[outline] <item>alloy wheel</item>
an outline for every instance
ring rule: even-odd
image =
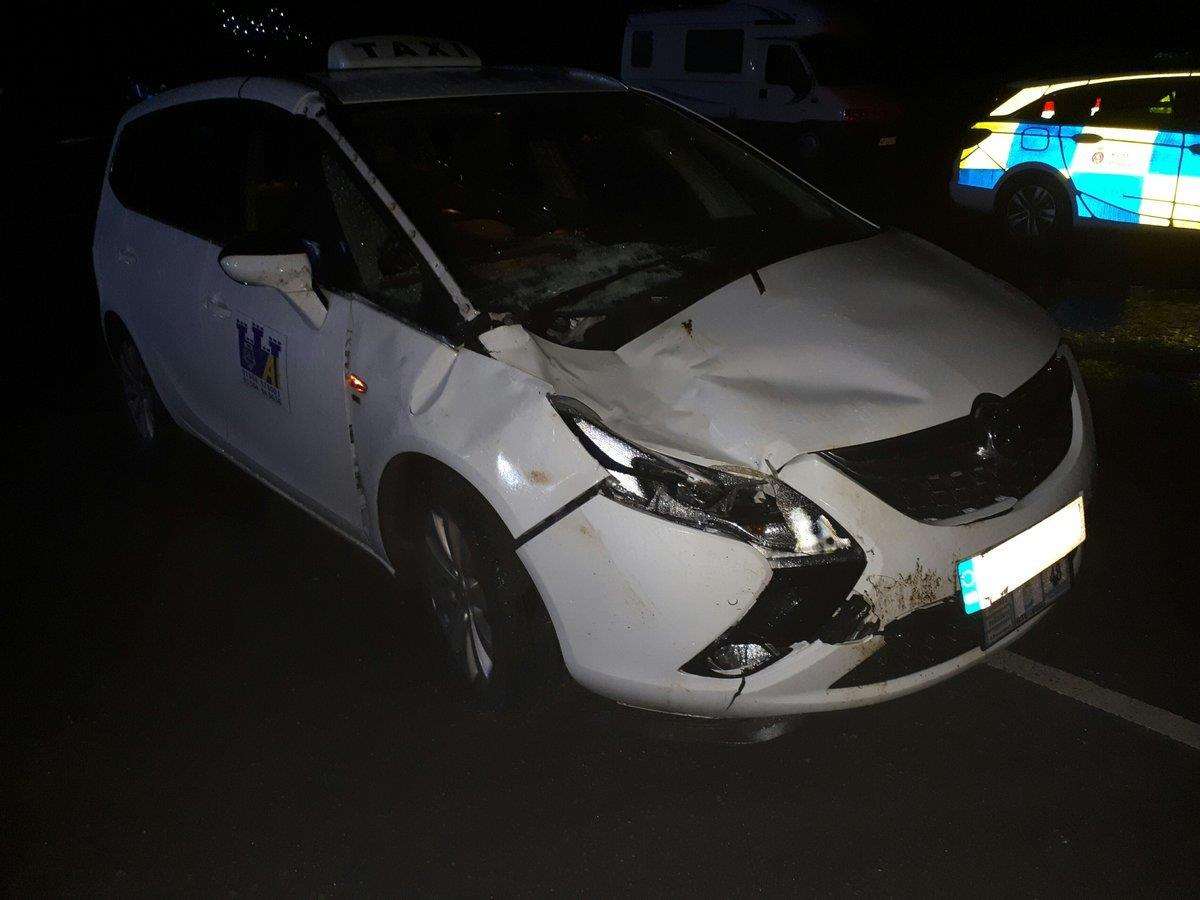
[[[431,510],[427,516],[426,539],[429,552],[434,562],[431,588],[434,613],[446,639],[454,666],[470,683],[485,682],[491,678],[494,668],[493,630],[488,618],[489,605],[475,558],[462,529],[450,515],[440,510]]]
[[[1053,195],[1049,190],[1039,184],[1027,184],[1017,189],[1011,196],[1006,213],[1007,225],[1010,233],[1021,237],[1035,239],[1047,235],[1054,227],[1058,215],[1057,204]]]

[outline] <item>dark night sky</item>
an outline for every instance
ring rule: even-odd
[[[893,76],[893,87],[924,102],[993,88],[1015,78],[1200,63],[1200,17],[1191,11],[1195,3],[1040,2],[976,4],[983,12],[964,13],[965,3],[919,3],[896,0],[848,0],[840,5],[856,11],[880,40]],[[5,104],[22,113],[35,131],[61,132],[103,130],[128,102],[130,79],[169,84],[246,70],[245,46],[220,37],[218,9],[227,8],[245,15],[261,15],[272,3],[194,0],[181,3],[134,3],[28,6],[25,25],[8,30],[12,45],[4,85]],[[371,33],[426,33],[459,39],[475,47],[488,62],[555,63],[615,72],[625,18],[630,10],[673,5],[616,0],[588,4],[510,1],[485,5],[422,3],[275,2],[287,8],[289,22],[313,35],[312,47],[297,54],[269,46],[275,60],[305,71],[323,66],[325,48],[331,39]]]

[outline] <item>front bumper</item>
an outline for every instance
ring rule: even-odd
[[[783,658],[746,678],[715,678],[681,672],[679,668],[744,616],[774,575],[766,558],[749,545],[658,519],[596,496],[520,548],[519,552],[545,600],[572,676],[587,689],[630,706],[703,717],[766,717],[864,705],[909,693],[950,677],[1021,636],[1043,612],[985,651],[976,646],[915,672],[863,683],[845,677],[887,644],[880,634],[847,643],[802,642]],[[891,508],[817,455],[806,455],[784,467],[779,476],[825,510],[854,536],[866,554],[867,565],[853,590],[864,597],[884,628],[956,594],[955,569],[957,561],[981,552],[1034,525],[1089,490],[1096,462],[1090,415],[1076,368],[1071,364],[1076,387],[1072,401],[1072,440],[1064,459],[1045,480],[1004,515],[956,526],[923,524]]]
[[[982,213],[989,214],[993,211],[995,200],[996,191],[992,188],[959,183],[957,169],[949,185],[949,191],[952,201],[962,207]]]

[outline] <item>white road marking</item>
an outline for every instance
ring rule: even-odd
[[[1200,749],[1200,725],[1175,714],[1099,686],[1085,679],[1005,650],[1001,650],[990,656],[987,662],[991,666],[1158,733],[1195,749]]]

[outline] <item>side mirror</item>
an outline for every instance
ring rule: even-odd
[[[257,253],[225,252],[219,258],[221,267],[230,278],[242,285],[274,288],[281,292],[304,318],[315,328],[320,328],[325,320],[327,313],[326,305],[314,287],[311,264],[308,255],[303,252]]]

